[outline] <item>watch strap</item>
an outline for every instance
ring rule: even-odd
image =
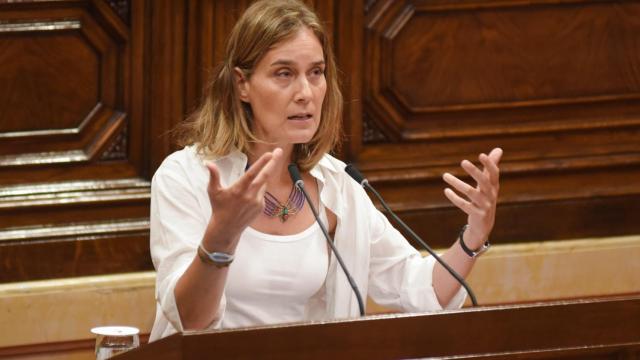
[[[468,224],[465,224],[462,228],[459,234],[459,242],[462,249],[469,257],[474,258],[487,251],[491,245],[488,240],[478,249],[477,250],[473,250],[467,247],[464,241],[464,236],[463,238],[464,233],[468,227]]]

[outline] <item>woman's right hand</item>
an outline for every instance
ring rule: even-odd
[[[210,174],[208,193],[212,208],[212,214],[203,244],[209,253],[215,251],[229,253],[234,253],[240,234],[264,209],[264,196],[267,181],[273,172],[275,165],[282,156],[282,151],[279,147],[272,152],[268,152],[264,154],[233,184],[225,189],[220,183],[220,175],[216,166],[212,163],[207,164]]]

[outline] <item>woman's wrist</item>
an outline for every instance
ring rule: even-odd
[[[464,240],[464,244],[473,251],[479,251],[485,244],[488,240],[488,234],[484,234],[480,233],[470,225],[465,225],[463,236]]]
[[[231,226],[229,226],[222,228],[213,218],[209,223],[209,224],[201,243],[205,250],[210,253],[216,252],[228,254],[234,254],[241,232],[242,231],[233,231]]]

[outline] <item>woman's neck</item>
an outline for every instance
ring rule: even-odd
[[[283,184],[291,184],[291,179],[288,170],[288,166],[291,162],[294,146],[293,144],[288,144],[283,146],[266,144],[254,144],[248,156],[249,165],[255,163],[264,153],[273,151],[277,148],[281,148],[283,152],[281,159],[278,163],[275,164],[272,175],[268,181],[268,188],[270,185],[275,186]]]

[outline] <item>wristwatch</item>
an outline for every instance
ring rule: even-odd
[[[464,241],[463,236],[464,233],[468,227],[468,224],[465,224],[462,228],[459,234],[459,242],[462,249],[469,257],[474,258],[480,255],[485,252],[489,249],[491,245],[488,240],[478,249],[476,250],[469,249],[466,245]]]
[[[206,264],[213,265],[219,268],[228,267],[232,263],[234,259],[234,255],[220,252],[215,252],[209,253],[204,248],[202,244],[200,244],[197,250],[198,257]]]

